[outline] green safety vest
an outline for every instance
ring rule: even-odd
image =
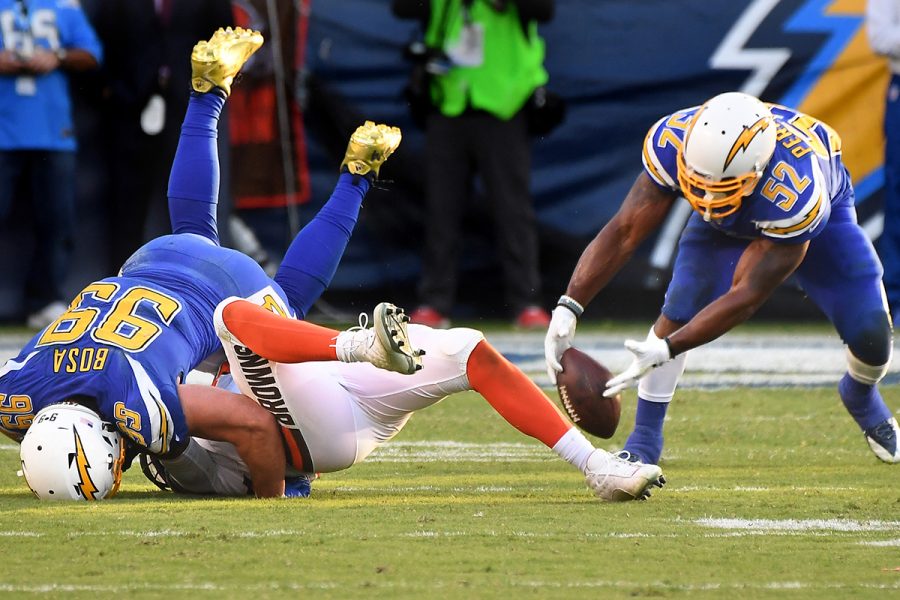
[[[487,111],[504,120],[511,118],[520,110],[536,88],[547,83],[548,75],[543,65],[545,51],[543,39],[538,35],[536,21],[527,22],[527,35],[523,30],[515,3],[509,2],[504,12],[496,12],[486,0],[474,0],[469,10],[471,22],[480,24],[484,30],[483,62],[478,67],[452,66],[447,73],[431,78],[431,96],[434,104],[445,116],[457,116],[470,107]],[[430,47],[450,48],[459,40],[464,24],[464,15],[461,0],[432,0],[431,14],[424,42]],[[442,36],[441,27],[442,16],[445,30]]]

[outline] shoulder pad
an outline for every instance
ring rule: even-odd
[[[155,454],[164,454],[170,451],[176,432],[173,417],[165,403],[159,390],[140,363],[126,355],[127,360],[133,372],[139,397],[132,396],[115,402],[114,409],[117,427],[136,443]]]
[[[784,161],[773,162],[772,166],[767,169],[758,193],[766,200],[771,202],[782,208],[788,214],[783,218],[756,222],[757,226],[765,237],[780,239],[811,237],[819,224],[826,220],[830,214],[830,201],[822,172],[815,157],[809,156],[804,164],[809,165],[804,174],[798,174],[797,170],[788,162]]]
[[[676,112],[657,121],[649,130],[644,141],[642,153],[642,161],[646,172],[651,179],[660,186],[677,191],[679,187],[677,180],[677,168],[676,164],[677,152],[682,148],[682,142],[691,118],[696,111],[695,107]]]

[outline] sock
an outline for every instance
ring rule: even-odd
[[[559,456],[583,472],[584,471],[589,457],[596,449],[577,428],[572,427],[559,440],[552,448]]]
[[[170,174],[168,189],[170,219],[173,233],[196,233],[211,240],[218,245],[216,215],[220,178],[217,142],[217,127],[220,114],[226,99],[217,93],[203,94],[192,92],[184,119],[176,152]]]
[[[371,184],[366,178],[344,173],[341,174],[330,198],[311,221],[300,231],[292,242],[274,278],[281,286],[299,317],[304,318],[309,309],[329,285],[337,269],[358,218],[362,202]]]
[[[572,424],[530,378],[508,361],[486,341],[481,341],[472,352],[467,362],[467,375],[472,389],[481,394],[504,419],[521,432],[537,439],[552,449],[566,433],[572,428]]]
[[[634,455],[638,456],[643,463],[650,464],[657,464],[661,455],[663,444],[663,424],[669,403],[652,402],[639,397],[638,400],[635,421],[635,427],[625,444],[624,449]]]
[[[239,300],[226,305],[222,312],[223,320],[229,331],[244,345],[260,356],[272,361],[284,363],[295,363],[311,361],[333,361],[337,359],[334,341],[340,332],[306,322],[278,315],[248,301]]]
[[[891,412],[884,402],[876,385],[863,384],[853,379],[847,372],[839,382],[838,390],[845,407],[863,431],[871,428],[892,416]]]

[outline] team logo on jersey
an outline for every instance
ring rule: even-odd
[[[735,141],[727,155],[723,167],[724,172],[740,151],[746,151],[756,136],[767,129],[771,123],[771,117],[762,117],[748,127],[745,126],[743,130]]]

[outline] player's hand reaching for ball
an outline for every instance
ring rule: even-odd
[[[645,341],[628,340],[624,342],[625,348],[634,354],[634,358],[630,366],[624,371],[608,381],[606,390],[603,395],[610,398],[627,388],[636,385],[637,381],[654,368],[658,367],[672,358],[670,347],[666,341],[651,334]]]
[[[563,353],[572,346],[577,323],[577,317],[570,309],[563,306],[558,306],[553,310],[551,319],[545,339],[544,346],[548,374],[553,384],[556,384],[557,373],[562,372],[562,366],[560,362]]]

